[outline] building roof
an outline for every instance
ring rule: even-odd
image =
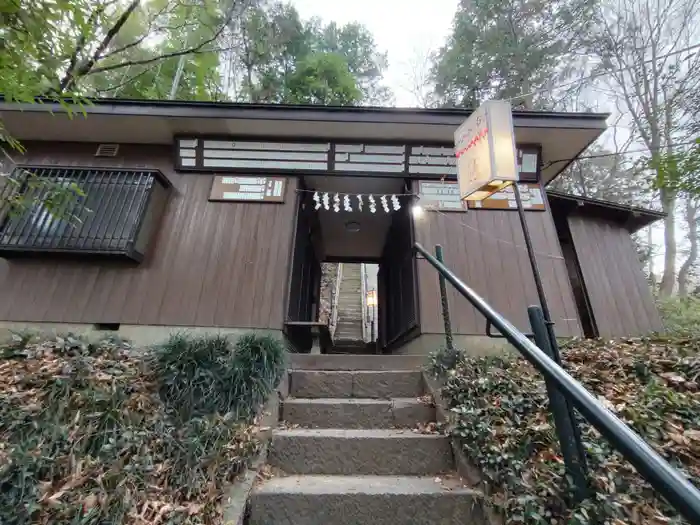
[[[60,105],[47,101],[41,104],[15,104],[0,102],[0,117],[9,133],[20,140],[171,144],[177,135],[265,137],[281,140],[323,140],[436,145],[453,145],[455,130],[472,112],[465,109],[422,109],[259,104],[219,102],[164,101],[113,99],[96,99],[83,106],[75,106],[70,117]],[[606,129],[608,114],[523,111],[515,110],[513,114],[516,140],[520,144],[542,144],[543,180],[549,182],[566,168],[570,162],[551,162],[575,158]]]
[[[567,214],[574,212],[601,218],[610,221],[622,224],[632,232],[636,231],[665,217],[665,213],[659,211],[596,199],[574,195],[552,190],[547,190],[550,205],[555,212],[559,211]]]

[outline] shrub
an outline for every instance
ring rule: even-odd
[[[231,413],[234,420],[250,419],[275,387],[284,369],[285,351],[281,342],[269,336],[246,334],[239,338],[235,345],[226,336],[214,335],[197,336],[181,333],[173,336],[165,343],[155,349],[152,368],[155,379],[160,385],[160,395],[166,406],[182,420],[211,413],[227,414]]]
[[[513,357],[462,358],[442,389],[442,394],[451,409],[454,433],[467,457],[479,468],[495,503],[502,511],[507,523],[549,524],[554,523],[681,523],[680,518],[667,503],[658,499],[652,489],[594,428],[582,421],[581,428],[595,496],[577,505],[573,504],[541,374],[522,359]],[[569,372],[674,465],[696,481],[700,475],[700,373],[699,340],[633,339],[621,341],[572,341],[563,352],[564,363]]]
[[[688,297],[672,297],[658,300],[659,308],[663,319],[666,330],[669,335],[681,337],[700,337],[700,298],[692,296]]]
[[[265,337],[245,336],[234,346],[221,338],[176,336],[146,359],[133,354],[128,345],[115,339],[90,345],[68,336],[38,343],[15,344],[9,358],[0,358],[0,524],[9,525],[51,523],[91,525],[161,523],[176,525],[207,525],[220,522],[222,489],[247,467],[249,459],[261,450],[251,415],[256,413],[280,374],[284,352],[279,344]],[[246,410],[235,409],[242,401],[228,391],[247,391],[256,393],[246,398]],[[187,417],[173,407],[178,400],[190,404]],[[234,375],[229,369],[241,370],[250,364],[257,366],[251,373]],[[227,376],[250,386],[222,385]],[[146,365],[160,364],[160,375]],[[161,353],[166,346],[173,352],[169,357]],[[237,347],[243,348],[237,361],[234,356]],[[204,384],[207,378],[213,379],[213,386]]]
[[[429,357],[428,367],[428,371],[434,378],[444,378],[450,370],[454,370],[460,360],[463,356],[462,350],[454,348],[450,349],[446,347],[441,347],[436,351],[431,353]]]

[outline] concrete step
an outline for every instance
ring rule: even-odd
[[[376,398],[417,397],[422,396],[424,389],[421,371],[327,371],[305,370],[291,370],[290,375],[290,396],[301,398]]]
[[[252,492],[249,525],[458,525],[487,523],[482,508],[483,497],[477,492],[446,480],[437,481],[434,477],[329,476],[291,476],[272,478],[259,486]]]
[[[415,398],[400,398],[388,400],[366,399],[305,399],[287,398],[282,405],[282,419],[287,422],[309,428],[336,428],[359,429],[386,428],[414,428],[420,423],[435,421],[435,407]]]
[[[426,355],[378,355],[374,356],[366,355],[362,356],[346,355],[326,355],[296,354],[289,355],[291,369],[302,370],[353,371],[365,370],[370,371],[420,371],[427,361]]]
[[[360,475],[434,475],[449,471],[453,468],[452,452],[448,438],[442,435],[422,434],[408,430],[374,429],[370,430],[326,429],[302,429],[274,430],[267,463],[289,474]]]

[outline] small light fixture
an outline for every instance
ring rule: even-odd
[[[345,224],[345,226],[346,230],[351,233],[356,233],[360,231],[360,223],[355,221],[350,221]]]
[[[375,290],[369,290],[366,294],[366,305],[369,307],[376,307],[377,305],[377,294]]]
[[[416,218],[420,218],[422,217],[424,213],[424,209],[421,205],[417,204],[412,206],[411,211],[412,211],[412,215]]]

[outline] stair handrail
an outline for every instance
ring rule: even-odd
[[[331,310],[329,330],[333,341],[335,338],[335,332],[338,320],[338,301],[340,293],[340,287],[342,278],[343,264],[341,263],[337,263],[336,272],[336,278],[335,285],[331,291],[332,296],[331,299]]]
[[[670,503],[676,510],[693,524],[700,523],[700,491],[678,470],[672,466],[636,433],[596,399],[583,385],[576,380],[512,324],[419,243],[414,243],[415,250],[419,253],[508,340],[546,379],[552,382],[559,391],[636,469],[644,479]]]

